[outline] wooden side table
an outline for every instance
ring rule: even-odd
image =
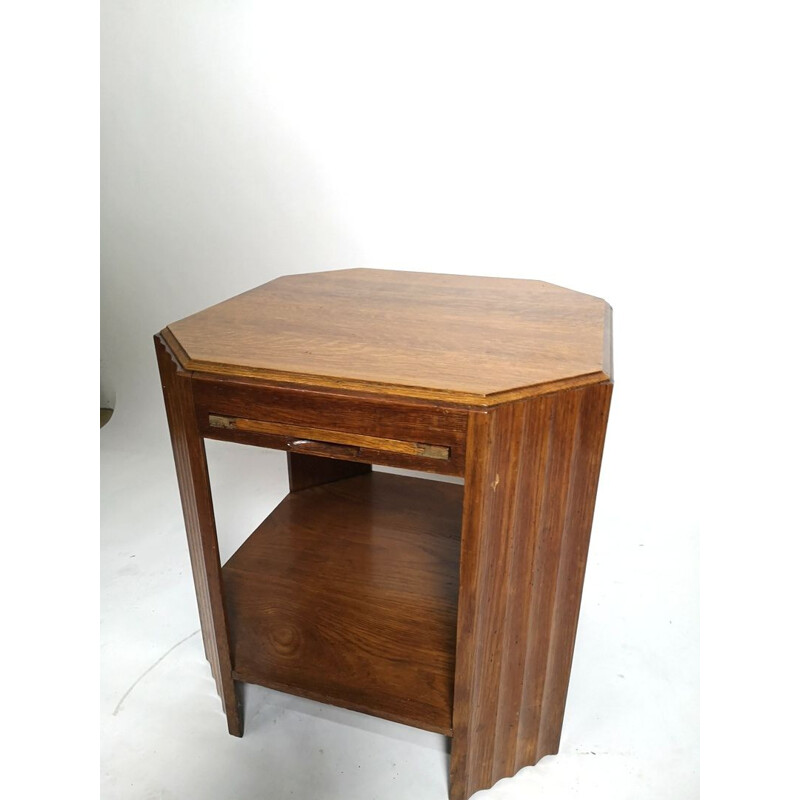
[[[205,649],[232,735],[242,736],[243,724],[237,682],[255,683],[452,736],[450,798],[461,800],[558,750],[611,391],[611,311],[605,301],[541,282],[358,269],[283,277],[166,327],[155,339],[191,557]],[[289,494],[223,567],[220,562],[204,444],[205,437],[288,451]],[[374,464],[463,477],[464,485],[371,471]]]

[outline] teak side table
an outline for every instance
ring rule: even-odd
[[[231,735],[242,736],[243,724],[237,682],[255,683],[452,736],[449,798],[462,800],[558,750],[612,385],[610,308],[603,300],[536,281],[356,269],[282,277],[166,327],[155,339],[205,645]],[[289,494],[225,564],[220,563],[204,442],[205,437],[288,451]],[[374,464],[465,478],[464,485],[371,471]]]

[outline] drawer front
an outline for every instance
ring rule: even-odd
[[[312,391],[259,386],[245,383],[194,378],[193,383],[195,408],[200,429],[205,437],[316,455],[451,475],[463,476],[467,415],[463,410],[345,396]]]

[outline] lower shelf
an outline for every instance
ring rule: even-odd
[[[374,472],[289,494],[222,568],[235,678],[441,733],[451,735],[460,537],[463,486]]]

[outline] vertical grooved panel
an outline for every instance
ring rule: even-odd
[[[608,383],[515,402],[472,414],[468,432],[453,723],[454,729],[451,762],[451,800],[461,800],[549,754],[557,752],[562,724],[611,389]]]
[[[506,600],[509,589],[507,575],[510,564],[511,537],[513,533],[515,491],[504,491],[504,487],[514,484],[518,473],[520,439],[512,435],[519,420],[521,405],[511,405],[503,408],[503,415],[509,417],[507,424],[493,426],[490,438],[490,465],[494,468],[490,497],[484,510],[493,518],[498,519],[497,534],[483,543],[486,547],[479,560],[478,590],[479,606],[485,612],[479,616],[476,631],[476,639],[480,647],[484,669],[472,675],[473,723],[477,734],[470,742],[471,760],[493,761],[496,730],[494,710],[497,702],[497,686],[502,679],[505,653],[501,645],[505,624]],[[494,580],[495,575],[503,578],[499,582]]]
[[[204,443],[195,419],[190,375],[182,371],[162,338],[156,335],[155,343],[180,492],[205,651],[227,719],[230,734],[242,736],[242,726],[240,704],[232,673],[223,595],[222,579]]]
[[[576,634],[596,494],[605,435],[611,389],[610,384],[583,389],[581,406],[575,424],[572,468],[565,526],[562,537],[561,559],[559,563],[555,606],[551,629],[551,640],[544,692],[547,702],[543,707],[539,732],[540,750],[537,759],[558,749]]]

